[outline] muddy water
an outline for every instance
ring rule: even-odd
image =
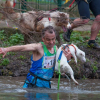
[[[79,86],[77,86],[70,80],[69,82],[69,80],[65,78],[61,79],[60,84],[60,88],[61,89],[57,90],[57,84],[58,80],[56,79],[52,79],[51,84],[52,82],[52,86],[51,89],[38,88],[28,89],[23,89],[22,87],[24,83],[25,77],[0,77],[0,100],[90,100],[88,99],[93,100],[100,100],[100,80],[92,80],[94,79],[88,80],[89,79],[85,80],[76,80],[79,82]]]

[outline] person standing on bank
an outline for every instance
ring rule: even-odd
[[[23,86],[23,88],[39,87],[49,88],[51,87],[50,80],[52,78],[54,70],[54,66],[55,58],[57,47],[55,44],[56,37],[56,33],[52,26],[47,26],[49,27],[44,28],[42,32],[42,40],[43,42],[38,43],[34,43],[30,44],[17,46],[13,46],[5,48],[0,48],[0,54],[3,54],[3,58],[5,56],[7,52],[14,51],[12,52],[19,51],[32,51],[33,53],[31,57],[31,67],[28,74],[27,75],[25,82]]]
[[[98,33],[99,33],[100,27],[100,0],[74,0],[77,2],[78,6],[79,14],[80,14],[80,18],[74,20],[72,24],[71,23],[71,27],[72,28],[68,29],[67,34],[64,34],[64,38],[68,43],[70,41],[70,37],[72,30],[73,29],[77,27],[85,24],[89,22],[90,18],[90,9],[95,17],[95,19],[92,25],[91,29],[91,33],[90,40],[88,42],[88,46],[96,49],[100,49],[100,47],[95,41],[96,38]]]

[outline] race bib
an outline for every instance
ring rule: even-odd
[[[44,61],[44,66],[42,67],[47,68],[52,68],[54,64],[54,62],[55,56],[52,56],[48,57],[50,56],[45,56]]]

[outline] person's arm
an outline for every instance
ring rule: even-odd
[[[41,49],[41,44],[40,43],[36,43],[34,44],[29,44],[25,45],[13,46],[4,48],[0,48],[0,54],[3,54],[3,58],[5,56],[7,52],[14,51],[12,52],[19,51],[36,51],[37,50],[38,52],[40,47]]]

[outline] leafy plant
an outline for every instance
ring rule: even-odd
[[[98,69],[96,66],[91,67],[93,68],[93,72],[95,73]]]
[[[71,38],[72,41],[77,44],[80,42],[83,42],[84,40],[80,33],[74,32],[73,31]]]
[[[2,55],[0,55],[0,59],[2,59]]]
[[[23,35],[21,34],[15,33],[17,34],[13,34],[11,37],[10,35],[9,42],[10,43],[14,45],[18,44],[22,41],[24,41]]]
[[[5,33],[4,35],[4,30],[1,30],[0,33],[0,40],[4,40],[6,37]]]
[[[83,80],[87,79],[83,74],[83,78],[81,79],[85,79]]]
[[[100,43],[100,38],[98,36],[97,42]]]
[[[7,52],[7,55],[15,55],[15,52]]]
[[[91,61],[87,58],[86,57],[86,62],[90,62]]]
[[[21,55],[17,58],[24,60],[25,58],[26,60],[26,57]]]
[[[11,33],[10,37],[7,33],[6,35],[4,30],[1,30],[0,33],[0,44],[1,42],[0,47],[5,47],[19,44],[23,44],[24,38],[22,34],[18,34],[18,33],[12,35]]]
[[[4,59],[3,60],[0,64],[0,65],[7,66],[9,63],[9,59],[6,58]]]

